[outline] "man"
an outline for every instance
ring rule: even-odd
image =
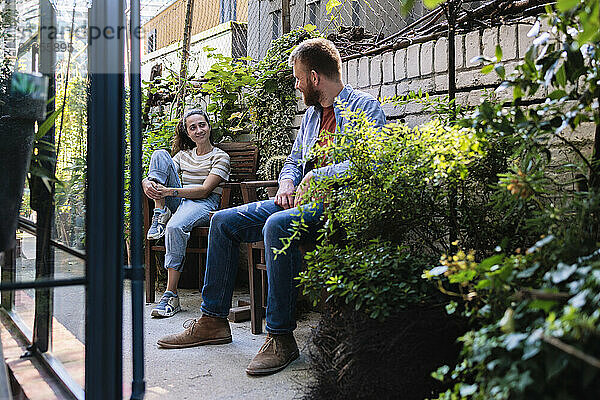
[[[227,317],[230,309],[238,264],[240,243],[264,240],[268,283],[266,322],[267,339],[245,371],[250,375],[267,375],[280,371],[300,355],[292,332],[296,327],[294,315],[298,291],[294,279],[299,273],[302,266],[302,257],[295,243],[275,259],[272,248],[282,248],[281,239],[291,236],[289,229],[294,221],[300,219],[299,208],[309,211],[302,213],[303,222],[314,230],[319,226],[323,209],[320,203],[301,204],[302,195],[307,189],[311,180],[342,174],[348,167],[348,161],[329,165],[325,159],[305,162],[310,151],[316,146],[326,146],[333,138],[328,134],[336,131],[336,126],[342,133],[347,122],[342,116],[336,98],[351,111],[361,109],[380,126],[385,125],[385,116],[378,101],[368,94],[354,90],[341,82],[341,57],[332,42],[322,38],[305,40],[295,48],[288,59],[296,80],[295,87],[302,92],[305,104],[309,107],[304,115],[298,135],[279,177],[279,188],[274,200],[263,201],[217,212],[211,220],[209,236],[201,318],[196,320],[181,333],[164,337],[157,342],[159,346],[167,348],[181,348],[201,345],[230,343],[232,339]]]

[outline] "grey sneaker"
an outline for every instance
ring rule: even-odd
[[[155,240],[159,239],[163,237],[165,233],[166,225],[172,214],[169,208],[165,207],[164,209],[156,208],[155,207],[151,225],[147,233],[147,240]]]
[[[179,301],[179,297],[170,291],[166,291],[157,305],[152,311],[151,314],[152,317],[170,317],[181,310]]]

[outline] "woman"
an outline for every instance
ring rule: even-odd
[[[192,228],[209,224],[209,212],[218,209],[222,189],[217,186],[229,178],[230,163],[229,154],[211,145],[211,129],[208,117],[203,110],[191,110],[186,113],[176,128],[172,150],[173,158],[164,150],[157,150],[152,154],[148,176],[142,182],[144,192],[149,198],[154,200],[155,207],[151,226],[147,234],[148,239],[158,239],[165,235],[166,252],[164,265],[168,273],[166,290],[160,301],[150,314],[155,317],[169,317],[181,310],[177,293],[177,286],[183,267],[183,261],[187,244]]]

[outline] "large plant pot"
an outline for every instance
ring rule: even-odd
[[[412,306],[399,310],[382,322],[374,320],[338,299],[327,302],[318,325],[313,331],[312,342],[309,348],[311,368],[313,379],[306,384],[305,400],[320,399],[342,400],[357,399],[388,399],[419,400],[436,397],[448,387],[432,378],[430,374],[443,364],[454,365],[459,353],[460,347],[455,340],[466,331],[466,322],[456,315],[449,316],[442,305],[430,306]]]
[[[34,134],[34,121],[44,121],[47,95],[47,78],[40,75],[17,73],[13,73],[8,94],[1,99],[0,112],[0,251],[4,251],[14,246],[15,234],[17,226],[17,219],[21,203],[26,175],[31,157]]]

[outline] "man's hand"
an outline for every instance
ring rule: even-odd
[[[276,194],[275,199],[275,203],[285,209],[288,209],[294,206],[294,193],[295,187],[292,180],[288,179],[283,179],[279,184],[279,188]]]
[[[310,181],[313,179],[314,175],[312,171],[309,171],[304,177],[297,189],[294,203],[294,207],[296,207],[301,204],[302,204],[302,198],[305,192],[309,189],[310,185]]]
[[[150,199],[157,200],[161,199],[167,196],[164,193],[166,188],[162,185],[156,182],[152,181],[146,178],[142,183],[143,191]]]

